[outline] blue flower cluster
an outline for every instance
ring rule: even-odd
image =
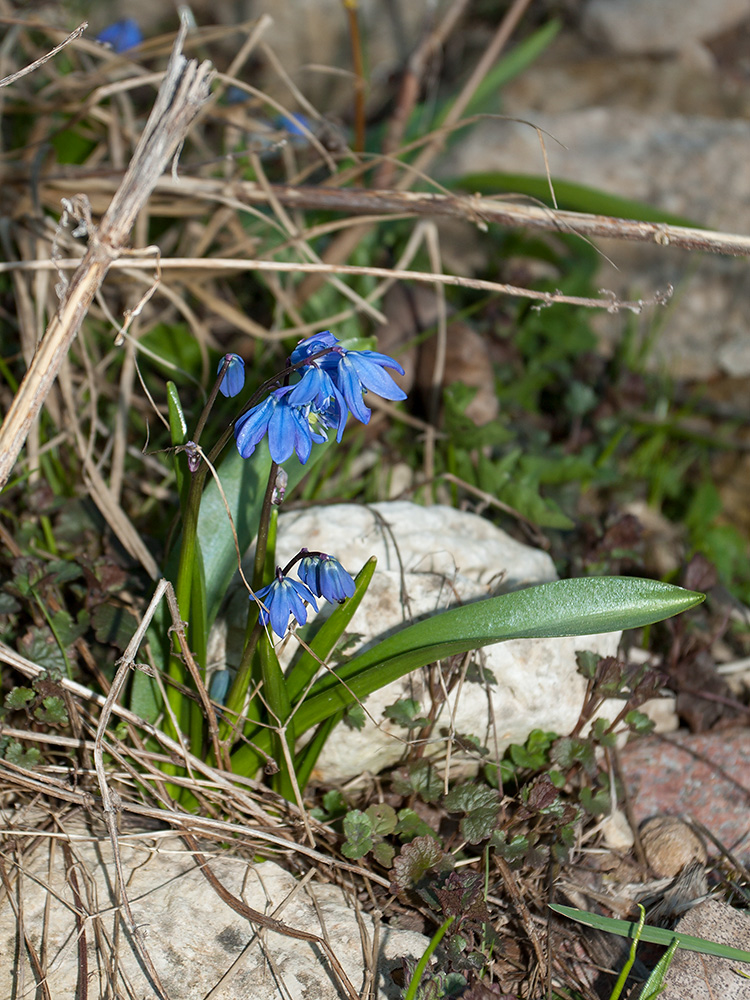
[[[235,425],[235,436],[238,449],[243,458],[249,457],[267,434],[272,459],[279,465],[295,453],[303,465],[309,457],[313,442],[327,441],[327,430],[336,428],[336,439],[340,442],[349,413],[364,424],[369,421],[371,412],[364,402],[364,396],[370,391],[388,400],[402,400],[407,396],[384,369],[391,368],[404,375],[404,370],[393,358],[368,350],[346,350],[328,330],[300,342],[290,356],[290,365],[298,365],[299,380],[293,384],[273,390],[267,398],[239,418]],[[221,384],[230,383],[229,372]]]
[[[323,597],[332,603],[341,603],[355,593],[355,581],[336,559],[324,553],[306,553],[296,569],[301,581],[292,580],[278,567],[273,583],[258,591],[255,596],[264,603],[267,610],[260,608],[259,620],[265,626],[270,622],[272,630],[282,638],[286,632],[290,613],[301,626],[307,619],[307,603],[317,611],[316,597]]]

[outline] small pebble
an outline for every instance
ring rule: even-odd
[[[640,837],[646,859],[654,872],[658,877],[673,878],[687,865],[695,861],[705,864],[707,860],[706,848],[701,839],[684,820],[674,816],[655,816],[645,821],[640,828]]]

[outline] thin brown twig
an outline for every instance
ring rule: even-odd
[[[10,85],[28,74],[32,72],[52,58],[67,45],[81,36],[88,26],[88,22],[84,21],[79,27],[72,32],[60,43],[47,53],[26,66],[20,70],[0,80],[0,88]]]
[[[491,197],[478,195],[332,187],[276,184],[270,188],[278,202],[293,208],[378,216],[429,216],[459,218],[482,228],[494,224],[508,228],[564,233],[590,238],[604,238],[734,256],[750,256],[750,236],[662,222],[652,222],[564,210],[511,200],[507,195]],[[154,192],[160,212],[167,212],[167,206],[158,196],[181,196],[178,212],[183,216],[189,211],[184,201],[185,197],[213,200],[230,195],[249,204],[267,204],[270,193],[260,184],[250,181],[234,181],[229,184],[219,179],[182,177],[177,181],[164,177],[155,185]],[[56,192],[70,193],[85,181],[89,198],[110,193],[117,180],[83,174],[72,178],[44,177],[44,184]],[[27,262],[10,261],[2,264],[1,271],[21,270]],[[205,210],[197,205],[195,212]],[[46,261],[37,266],[47,267]]]

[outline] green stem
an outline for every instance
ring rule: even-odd
[[[264,584],[264,574],[271,518],[273,496],[276,484],[277,475],[279,466],[272,461],[260,516],[257,536],[253,575],[253,590],[259,590]]]

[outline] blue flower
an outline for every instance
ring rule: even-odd
[[[320,596],[333,603],[341,603],[355,593],[355,582],[351,576],[336,559],[324,553],[316,555],[307,555],[300,561],[297,571],[300,578],[315,595]]]
[[[312,436],[308,416],[309,407],[291,406],[287,397],[291,387],[283,387],[272,392],[262,403],[258,404],[237,420],[234,430],[238,450],[243,458],[250,457],[261,440],[268,434],[269,448],[273,461],[280,465],[295,452],[300,462],[305,465],[312,448]]]
[[[122,53],[141,44],[143,37],[138,23],[133,18],[127,18],[118,21],[105,28],[97,37],[98,42],[109,45],[117,53]]]
[[[369,422],[371,412],[364,402],[364,396],[369,390],[388,400],[402,400],[406,398],[406,394],[383,369],[391,368],[403,375],[405,370],[393,359],[385,355],[371,351],[350,351],[342,350],[333,378],[342,394],[348,408],[356,418],[365,424]]]
[[[226,397],[233,397],[237,395],[242,391],[245,381],[245,365],[243,360],[236,354],[227,354],[221,360],[217,369],[217,375],[220,373],[224,365],[225,361],[229,360],[229,365],[219,388],[219,391]]]
[[[291,364],[296,364],[323,350],[329,349],[337,346],[339,342],[335,336],[328,331],[323,331],[299,342],[290,357]],[[327,355],[318,360],[323,361],[328,357]]]
[[[289,402],[293,405],[310,405],[312,415],[327,427],[337,424],[337,441],[341,440],[349,412],[344,399],[328,373],[318,366],[317,361],[304,368],[304,374],[300,382],[295,385],[289,395]],[[324,434],[322,440],[327,439]]]
[[[277,568],[275,581],[258,591],[255,596],[265,604],[267,611],[262,608],[259,611],[259,620],[264,627],[270,622],[273,630],[277,635],[283,638],[286,633],[290,614],[294,616],[300,626],[307,621],[307,609],[304,602],[310,603],[317,612],[317,605],[314,596],[305,584],[283,576],[281,570]]]
[[[300,342],[290,356],[291,364],[299,363],[325,349],[329,349],[329,353],[322,356],[303,369],[302,385],[310,378],[309,371],[314,365],[328,375],[335,387],[343,397],[346,407],[360,422],[369,423],[371,412],[364,402],[363,397],[369,390],[388,400],[402,400],[406,398],[406,394],[383,369],[390,368],[404,374],[403,368],[390,356],[367,350],[360,351],[343,349],[330,331],[323,331]],[[316,376],[316,388],[321,382],[320,376]]]

